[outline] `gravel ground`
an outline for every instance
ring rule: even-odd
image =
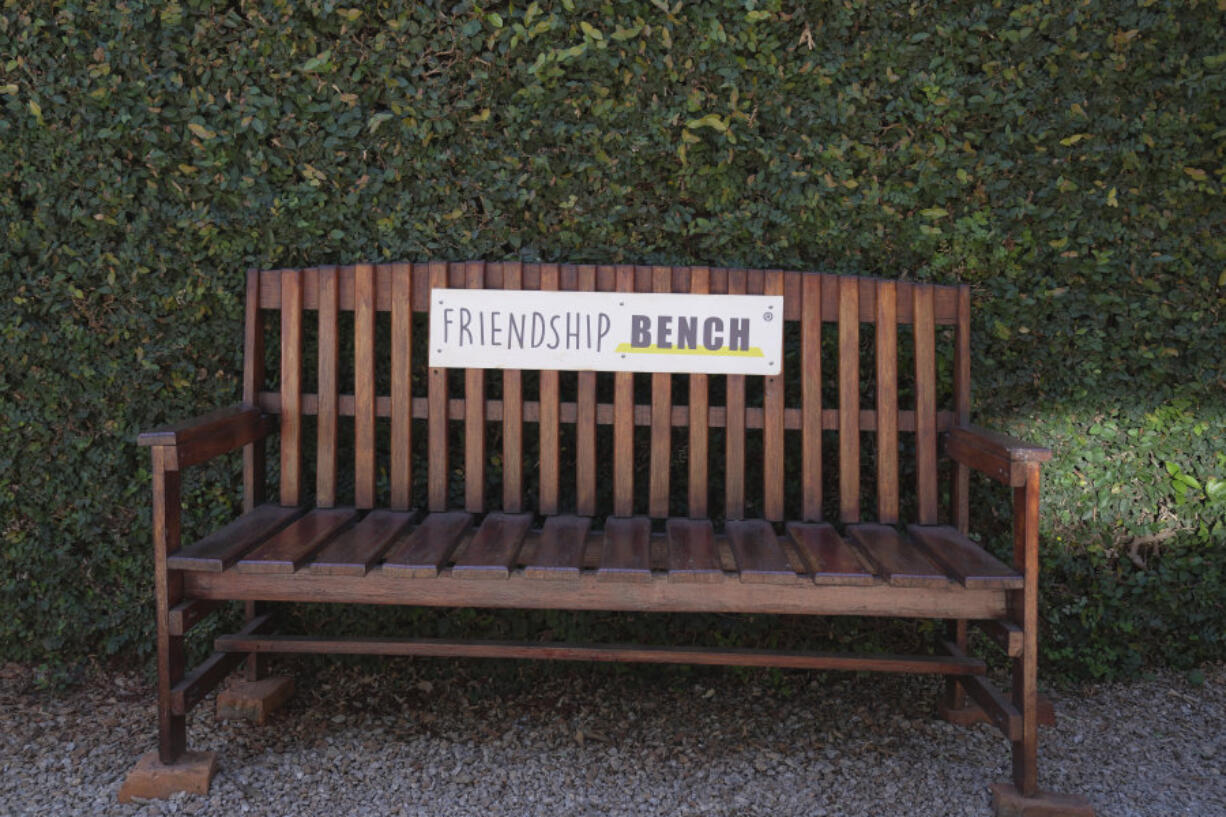
[[[922,678],[673,668],[392,660],[377,664],[341,661],[277,665],[295,674],[299,692],[267,727],[214,720],[210,699],[189,718],[191,747],[218,751],[220,768],[208,795],[125,805],[116,802],[117,787],[138,756],[154,747],[153,689],[142,676],[105,674],[63,695],[35,691],[25,667],[0,667],[0,815],[587,815],[984,815],[990,812],[987,783],[1008,778],[1008,744],[988,725],[959,729],[932,717],[940,681]],[[1176,673],[1054,697],[1061,724],[1042,731],[1040,780],[1043,788],[1085,794],[1102,815],[1226,815],[1226,665],[1207,669],[1205,685],[1194,688]]]

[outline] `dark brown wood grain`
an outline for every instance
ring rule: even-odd
[[[876,584],[879,580],[856,553],[855,549],[842,539],[831,525],[822,523],[788,523],[787,528],[788,534],[816,584],[825,585],[849,585],[868,586]]]
[[[171,636],[180,636],[184,635],[213,612],[222,606],[222,602],[214,600],[189,599],[172,606],[169,612],[169,628]]]
[[[447,381],[447,370],[439,367],[430,367],[428,374],[428,454],[427,458],[428,480],[428,506],[430,511],[439,512],[447,509],[449,498],[448,427],[447,416],[448,404]],[[429,269],[430,288],[448,288],[447,265],[442,263],[431,263]]]
[[[485,370],[478,368],[465,369],[465,509],[475,514],[485,510],[484,490],[485,480]],[[465,265],[466,287],[478,290],[484,286],[485,265],[478,262],[471,262]]]
[[[935,289],[935,317],[939,325],[954,325],[956,318],[958,287],[938,285]],[[260,271],[260,309],[276,310],[281,308],[280,289],[270,288],[279,285],[280,270]],[[861,307],[861,321],[873,322],[875,313],[874,279],[866,277],[858,279],[862,282]],[[900,281],[899,324],[909,324],[913,322],[909,294],[903,291],[912,284]],[[801,277],[819,274],[814,272],[789,270],[785,272],[785,293],[795,294],[799,290]],[[414,285],[413,303],[416,310],[424,310],[428,297],[429,288],[424,279],[418,279]],[[729,270],[723,268],[711,268],[713,287],[711,292],[724,293]],[[539,288],[539,269],[530,265],[525,267],[524,286],[529,289]],[[383,288],[385,281],[381,278],[377,285],[381,293],[376,306],[381,311],[389,311],[391,302],[390,290]],[[785,305],[785,320],[800,320],[800,310],[797,298],[789,298]],[[313,285],[308,284],[304,289],[304,309],[316,309],[317,293]],[[597,280],[597,291],[616,291],[615,275]],[[823,320],[833,322],[837,320],[837,301],[824,304]],[[487,283],[490,288],[504,288],[503,275],[495,274]],[[353,310],[352,300],[342,296],[341,310]],[[675,271],[675,280],[683,280],[688,268],[678,267]],[[342,286],[352,279],[352,267],[342,275]],[[650,279],[648,275],[639,291],[650,291]]]
[[[345,508],[313,509],[270,536],[256,547],[241,557],[233,568],[241,573],[292,573],[308,561],[318,548],[354,519],[356,515],[353,509]]]
[[[629,372],[618,372],[614,375],[613,432],[613,514],[622,517],[628,517],[633,514],[634,456],[634,375]],[[617,290],[622,292],[633,291],[634,283],[634,267],[622,265],[616,268]]]
[[[841,277],[838,284],[839,320],[839,474],[840,520],[845,523],[857,522],[860,518],[860,449],[859,430],[860,374],[859,343],[860,319],[858,278]]]
[[[958,291],[955,339],[953,383],[955,421],[958,426],[970,425],[971,391],[970,296],[970,286],[961,286]],[[955,527],[963,533],[967,533],[969,528],[969,467],[961,463],[955,463],[951,499]]]
[[[242,401],[246,406],[255,406],[265,383],[265,370],[264,315],[260,307],[260,273],[256,270],[248,270],[246,280]],[[243,450],[243,511],[247,512],[264,502],[266,491],[266,447],[264,440],[260,439],[246,444]]]
[[[671,430],[672,389],[672,375],[668,373],[652,373],[651,378],[651,427],[649,457],[649,515],[656,518],[663,518],[669,515],[670,469],[672,457]],[[656,266],[652,268],[652,287],[654,292],[667,294],[671,289],[671,271],[669,267]]]
[[[1021,574],[1002,563],[976,543],[953,527],[910,525],[907,529],[910,540],[918,545],[934,563],[944,568],[947,573],[969,589],[1003,589],[1014,590],[1022,588],[1023,580]]]
[[[338,317],[339,313],[339,281],[336,267],[325,267],[318,270],[319,301],[318,314],[318,351],[316,487],[316,504],[320,507],[333,507],[336,503],[339,389],[338,385],[339,343]]]
[[[689,434],[688,475],[688,515],[695,519],[705,519],[708,515],[709,484],[708,479],[709,440],[709,377],[705,374],[690,374],[689,379],[689,411],[687,415]],[[693,294],[705,294],[709,292],[709,270],[704,267],[692,268],[690,290]]]
[[[158,691],[157,702],[159,730],[158,741],[159,761],[164,764],[174,763],[186,749],[186,723],[181,713],[173,710],[173,690],[185,674],[184,637],[172,634],[169,610],[184,600],[184,573],[169,570],[168,558],[181,548],[181,473],[166,467],[171,447],[157,445],[151,449],[152,487],[151,531],[153,540],[154,570],[154,591],[156,608]]]
[[[849,525],[847,531],[876,573],[882,576],[893,586],[944,588],[951,582],[943,570],[933,564],[916,545],[892,527],[878,524]]]
[[[411,379],[412,357],[412,273],[410,264],[395,264],[392,271],[391,336],[391,374],[390,507],[394,510],[404,511],[410,508],[412,476],[412,439],[411,434],[412,406]]]
[[[896,319],[896,286],[894,281],[879,281],[877,287],[877,316],[875,344],[876,370],[877,444],[877,490],[878,498],[877,521],[884,524],[896,524],[899,517],[899,471],[897,347],[898,333]]]
[[[220,572],[234,564],[240,556],[303,514],[300,508],[266,504],[261,505],[194,543],[177,551],[168,558],[168,568],[175,570],[194,570]]]
[[[916,473],[917,515],[920,524],[933,525],[938,521],[937,499],[938,487],[937,477],[936,376],[935,351],[934,291],[930,285],[916,285],[914,291],[914,327],[916,415]]]
[[[409,570],[398,575],[386,568],[371,570],[365,577],[317,576],[305,570],[292,574],[243,574],[232,570],[221,573],[193,572],[181,574],[187,594],[198,598],[259,599],[277,601],[356,603],[457,607],[731,613],[740,612],[819,615],[855,615],[896,617],[990,619],[1006,616],[1006,591],[968,591],[955,583],[943,588],[892,586],[884,583],[873,587],[829,586],[816,589],[808,577],[797,575],[793,584],[760,584],[726,581],[715,594],[703,583],[669,582],[664,572],[649,575],[646,581],[611,582],[599,577],[596,570],[582,572],[577,581],[550,583],[548,593],[541,592],[540,581],[526,579],[518,570],[505,582],[460,581],[430,565],[435,578],[411,578]]]
[[[324,575],[365,575],[379,560],[384,551],[415,519],[416,513],[378,509],[369,513],[356,524],[344,530],[324,546],[312,559],[309,568],[311,572]]]
[[[464,533],[472,526],[474,516],[465,512],[443,512],[429,514],[413,529],[400,532],[387,552],[381,570],[384,575],[415,578],[434,577],[449,558]]]
[[[578,580],[590,525],[590,519],[578,516],[551,516],[546,519],[532,559],[524,564],[524,574],[527,578],[550,580]]]
[[[453,573],[457,578],[474,579],[504,579],[508,577],[524,537],[532,523],[532,515],[525,513],[517,514],[491,513],[486,516],[470,541],[456,556]]]
[[[772,526],[764,520],[728,521],[724,528],[742,582],[761,583],[795,582],[797,575],[783,550]]]
[[[773,667],[818,670],[898,672],[925,674],[981,675],[987,670],[979,659],[924,655],[882,655],[814,653],[739,648],[667,647],[614,644],[588,644],[430,639],[368,638],[327,639],[290,635],[268,636],[227,635],[215,639],[215,649],[230,652],[257,652],[303,654],[344,654],[398,656],[416,656],[653,663]]]
[[[302,411],[301,406],[302,272],[298,270],[286,270],[281,278],[282,311],[281,316],[280,411],[280,492],[282,505],[297,506],[300,500]]]
[[[508,369],[502,373],[503,397],[501,402],[503,430],[503,511],[510,513],[523,511],[523,492],[522,485],[523,463],[523,403],[522,372]],[[506,289],[520,289],[522,282],[522,265],[519,261],[502,264],[503,284]],[[496,420],[490,413],[487,408],[487,416]]]
[[[745,375],[726,375],[725,464],[724,468],[725,500],[724,514],[726,519],[739,520],[745,517],[745,476],[746,380]],[[746,271],[742,269],[728,270],[728,294],[742,294],[746,292]]]
[[[354,315],[355,337],[354,347],[355,361],[355,414],[354,437],[355,464],[354,478],[355,506],[360,509],[374,508],[375,501],[376,459],[375,422],[376,416],[375,395],[375,267],[363,263],[355,269],[355,311]]]
[[[255,406],[240,405],[223,408],[195,418],[139,434],[138,443],[145,446],[166,446],[166,467],[170,470],[179,470],[208,460],[256,441],[263,440],[276,429],[276,418],[265,415]]]
[[[822,520],[822,433],[823,427],[821,385],[822,372],[821,359],[822,324],[822,277],[815,275],[805,275],[802,284],[802,335],[801,339],[802,387],[801,428],[802,433],[801,472],[802,516],[805,521]]]
[[[581,516],[590,516],[596,513],[596,495],[597,473],[601,470],[597,461],[596,446],[597,412],[596,373],[592,371],[580,371],[577,376],[577,388],[575,438],[576,511]],[[580,265],[578,269],[578,290],[583,291],[594,291],[596,282],[596,267],[592,265]]]
[[[624,582],[646,582],[651,580],[650,559],[650,542],[651,522],[647,517],[611,517],[605,523],[603,548],[597,573],[600,580]]]
[[[540,391],[540,418],[539,422],[540,446],[540,463],[539,512],[546,515],[559,513],[560,463],[560,412],[559,373],[555,371],[541,371],[539,375]],[[542,264],[541,269],[541,289],[549,291],[558,289],[560,272],[558,264]]]
[[[725,578],[715,540],[713,525],[709,520],[673,519],[666,522],[668,578],[670,582],[690,582],[711,583],[722,582]]]

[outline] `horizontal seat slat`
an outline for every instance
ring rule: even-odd
[[[841,584],[865,586],[876,584],[879,580],[864,564],[851,545],[844,541],[831,525],[822,523],[788,523],[787,528],[790,537],[816,584]]]
[[[759,583],[772,583],[791,582],[797,580],[797,574],[783,550],[772,526],[764,520],[729,521],[725,526],[729,546],[735,559],[742,582]]]
[[[318,548],[344,527],[356,518],[356,511],[350,508],[337,509],[314,509],[277,532],[241,558],[234,567],[240,572],[253,573],[290,573],[295,571],[309,560]]]
[[[597,574],[599,579],[606,581],[639,582],[651,580],[650,556],[650,545],[651,523],[647,517],[630,517],[626,518],[611,518],[606,521],[604,532],[604,545]]]
[[[174,570],[196,570],[220,572],[230,567],[240,556],[301,515],[305,510],[294,507],[285,507],[274,504],[264,504],[257,507],[218,530],[169,556],[167,563],[168,568]]]
[[[715,540],[713,527],[709,520],[674,519],[668,519],[666,527],[668,550],[668,579],[673,582],[720,582],[725,578]]]
[[[926,557],[921,549],[894,528],[889,526],[876,524],[861,524],[847,527],[848,533],[878,573],[882,575],[891,586],[945,588],[950,582],[949,577]]]
[[[947,526],[933,526],[911,525],[907,529],[911,540],[917,543],[933,561],[942,566],[967,589],[1021,589],[1023,585],[1023,576],[991,555],[978,544],[954,528]]]
[[[546,519],[538,543],[531,561],[524,566],[524,573],[528,578],[553,580],[562,579],[577,579],[581,569],[590,523],[590,518],[577,516],[554,516]]]
[[[531,525],[533,515],[526,513],[516,514],[492,513],[485,517],[476,533],[462,551],[457,554],[453,568],[453,574],[460,578],[487,579],[506,579],[524,537]]]
[[[437,575],[441,566],[445,564],[461,537],[472,526],[473,518],[471,514],[464,512],[429,513],[418,526],[407,532],[403,532],[387,552],[382,569],[385,574],[410,577],[433,577]]]
[[[401,512],[385,510],[375,510],[366,515],[360,522],[344,531],[320,550],[309,566],[310,572],[326,575],[364,575],[378,560],[384,551],[400,532],[406,528],[416,516],[416,512]]]

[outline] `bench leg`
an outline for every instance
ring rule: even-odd
[[[1024,576],[1023,589],[1012,593],[1010,603],[1015,623],[1022,629],[1022,654],[1013,660],[1012,695],[1014,705],[1021,715],[1022,726],[1020,737],[1012,742],[1012,784],[993,784],[993,800],[996,817],[1024,817],[1028,815],[1050,817],[1093,817],[1093,810],[1083,798],[1040,791],[1038,787],[1037,751],[1038,745],[1038,579],[1039,463],[1027,463],[1025,484],[1014,489],[1014,563]]]
[[[248,682],[256,682],[264,679],[268,673],[268,655],[263,653],[249,653],[246,660],[245,669],[245,677]],[[250,624],[257,616],[268,612],[266,603],[255,601],[247,601],[245,605],[245,613],[246,623]]]
[[[967,708],[966,692],[964,688],[955,677],[947,677],[944,696],[941,706],[941,715],[947,720],[959,723],[957,715],[948,715],[945,713],[956,713]],[[966,620],[949,620],[947,624],[948,636],[965,655],[967,653],[968,643],[968,624]]]
[[[206,793],[215,769],[215,755],[211,752],[188,752],[186,748],[186,716],[175,713],[172,695],[174,688],[185,676],[184,637],[171,634],[170,608],[183,600],[182,576],[179,572],[167,570],[167,555],[179,548],[180,479],[178,471],[167,467],[165,447],[153,446],[153,497],[152,518],[155,564],[155,584],[157,631],[158,705],[158,749],[141,758],[125,780],[118,793],[120,802],[129,802],[134,798],[165,798],[178,791]]]

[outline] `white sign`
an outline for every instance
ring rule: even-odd
[[[456,289],[432,289],[430,306],[429,363],[431,367],[713,373],[772,375],[781,372],[783,296]]]

